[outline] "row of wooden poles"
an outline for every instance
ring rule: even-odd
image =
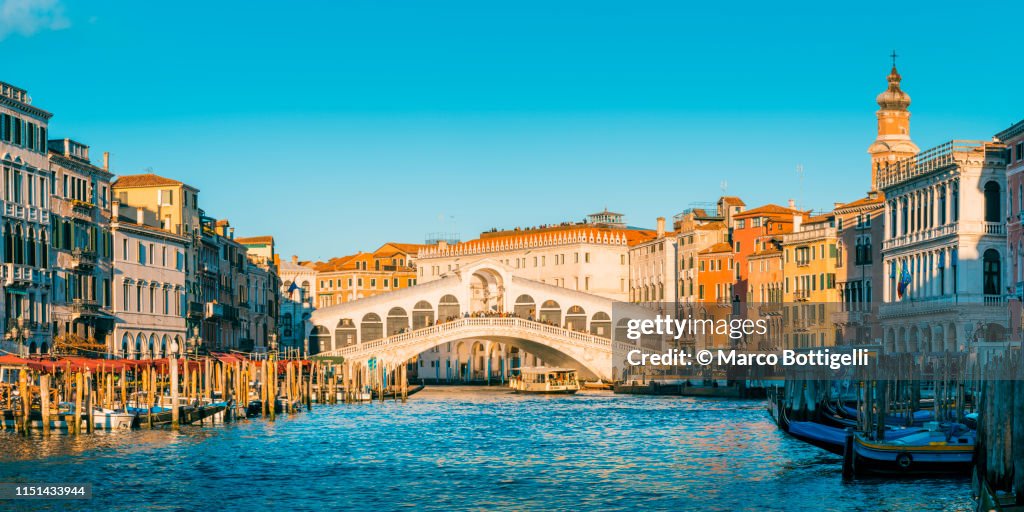
[[[979,496],[980,510],[999,509],[998,506],[1024,506],[1024,361],[1022,351],[1011,352],[994,360],[987,365],[984,378],[980,383],[979,418],[974,478],[972,482],[975,495]]]
[[[924,358],[913,354],[891,354],[885,356],[869,368],[858,368],[850,380],[854,385],[855,397],[858,411],[858,430],[880,436],[886,425],[886,419],[895,416],[903,418],[909,427],[913,421],[913,413],[922,409],[922,388],[928,386],[934,393],[933,409],[936,418],[942,421],[955,420],[963,423],[968,404],[967,397],[977,378],[977,369],[968,366],[965,354],[947,353]],[[814,420],[819,413],[816,408],[829,398],[832,383],[828,378],[828,370],[798,369],[787,371],[786,386],[781,405],[787,409],[790,418],[801,421]]]
[[[408,397],[408,388],[407,367],[405,363],[395,364],[377,363],[377,364],[350,362],[340,366],[338,373],[334,376],[337,380],[333,388],[337,388],[338,381],[343,389],[342,400],[347,403],[360,402],[368,400],[365,395],[369,394],[371,400],[374,392],[380,401],[384,401],[387,395],[391,395],[394,400],[406,401]]]
[[[18,372],[17,383],[0,383],[0,410],[12,409],[15,418],[14,429],[28,432],[33,402],[38,398],[43,432],[49,432],[51,419],[56,417],[58,402],[73,403],[77,416],[98,406],[112,411],[130,406],[151,411],[154,407],[178,404],[210,404],[216,399],[231,404],[231,411],[226,411],[225,418],[244,417],[248,404],[253,400],[261,400],[261,416],[275,419],[277,400],[285,401],[284,409],[290,412],[304,406],[309,410],[314,399],[319,403],[337,403],[339,376],[344,372],[341,364],[323,361],[286,361],[279,373],[277,363],[244,359],[225,361],[209,358],[202,358],[185,364],[163,363],[138,364],[107,368],[100,364],[93,368],[64,368],[56,366],[50,370],[35,370],[28,367],[15,368],[8,366],[5,370]],[[68,430],[74,434],[82,433],[81,421],[68,421]],[[179,407],[170,407],[172,412],[171,428],[179,427]],[[15,388],[22,399],[16,410],[12,407]],[[90,420],[85,422],[85,432],[92,432],[94,425],[89,414]],[[142,418],[149,421],[140,426],[152,426],[152,414]],[[0,428],[6,428],[6,422],[0,422]],[[366,376],[354,382],[365,382]]]

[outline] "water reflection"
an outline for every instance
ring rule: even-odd
[[[420,392],[405,405],[391,402],[357,406],[322,407],[293,418],[184,430],[119,432],[74,438],[66,436],[26,439],[10,432],[0,434],[0,482],[93,482],[94,499],[87,508],[113,510],[190,509],[204,502],[231,508],[268,508],[271,499],[283,508],[306,509],[510,509],[834,510],[839,511],[914,510],[972,510],[968,482],[939,480],[841,482],[839,459],[785,436],[770,424],[759,402],[677,398],[616,396],[608,393],[584,393],[571,397],[520,396],[492,389],[436,388]],[[55,510],[65,507],[50,501],[42,506]]]

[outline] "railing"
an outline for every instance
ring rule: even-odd
[[[562,341],[567,341],[575,345],[587,348],[597,347],[607,350],[611,349],[612,341],[607,338],[514,317],[475,317],[455,320],[383,338],[345,347],[322,353],[324,355],[341,355],[357,353],[371,353],[387,349],[401,348],[418,343],[429,338],[476,328],[501,328],[516,329]]]
[[[4,263],[0,275],[5,285],[10,286],[15,285],[42,285],[47,283],[47,273],[31,266],[11,263]]]
[[[956,222],[906,234],[883,241],[883,251],[906,246],[914,243],[933,240],[940,237],[957,234],[959,230],[959,223]]]
[[[816,240],[826,238],[837,238],[837,229],[833,227],[828,227],[826,228],[818,228],[799,231],[785,234],[784,237],[785,243],[795,243],[812,240]]]
[[[915,156],[898,161],[888,165],[879,172],[878,181],[879,188],[884,188],[898,184],[947,166],[952,165],[965,159],[966,154],[975,152],[986,147],[986,141],[974,140],[953,140],[922,152]]]
[[[1005,224],[998,222],[985,222],[985,226],[984,228],[985,234],[1002,235],[1006,235],[1006,228]]]
[[[97,257],[96,252],[81,248],[76,248],[72,250],[72,264],[77,267],[92,267],[96,265],[97,261]]]

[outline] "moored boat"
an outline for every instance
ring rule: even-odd
[[[517,393],[546,394],[575,394],[580,388],[576,370],[565,368],[532,367],[519,369],[519,375],[510,380],[510,388]]]
[[[858,433],[853,440],[853,469],[855,473],[913,474],[947,473],[970,474],[972,465],[976,438],[976,433],[959,424],[950,425],[945,431],[938,430],[934,424],[927,429],[898,439],[874,440]]]

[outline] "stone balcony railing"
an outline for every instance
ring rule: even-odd
[[[0,269],[0,276],[5,286],[43,286],[49,284],[49,276],[46,271],[27,265],[9,263],[5,263]]]
[[[886,251],[909,246],[917,243],[931,241],[942,237],[963,234],[1006,236],[1006,227],[1004,223],[1000,222],[960,221],[905,234],[884,240],[882,250]]]
[[[577,346],[586,349],[592,349],[606,352],[611,350],[613,342],[608,338],[514,317],[474,317],[460,319],[370,341],[351,345],[330,351],[322,352],[321,356],[342,356],[355,359],[373,356],[381,352],[399,350],[446,340],[468,337],[484,337],[498,333],[502,336],[519,337],[535,340],[540,339]],[[633,345],[623,344],[624,347]]]

